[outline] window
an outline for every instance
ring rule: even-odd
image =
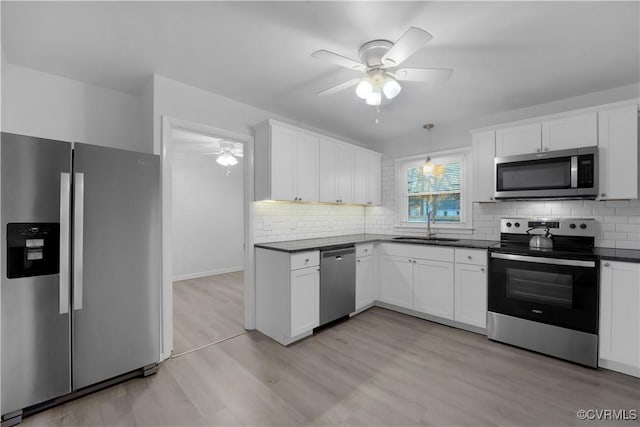
[[[431,155],[432,171],[424,171],[423,167],[427,155],[423,156],[400,160],[396,162],[398,174],[398,206],[397,219],[400,226],[424,226],[431,215],[432,224],[448,227],[468,227],[467,220],[467,201],[465,197],[467,162],[467,150],[463,151],[450,152]]]

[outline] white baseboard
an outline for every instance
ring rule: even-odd
[[[181,275],[173,276],[172,281],[178,281],[203,277],[221,274],[240,271],[244,270],[244,266],[235,266],[231,267],[213,270],[201,272],[192,273]]]

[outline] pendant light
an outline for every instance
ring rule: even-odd
[[[432,176],[434,171],[434,166],[430,156],[428,154],[427,157],[425,161],[422,166],[422,171],[423,175],[428,176]],[[429,123],[423,125],[423,129],[427,130],[429,133],[429,146],[431,146],[431,141],[430,130],[434,128],[434,124]]]

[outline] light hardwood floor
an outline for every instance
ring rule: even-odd
[[[559,426],[583,425],[596,426],[617,424],[595,421],[579,421],[575,416],[578,409],[640,409],[640,379],[604,370],[595,370],[490,341],[483,336],[433,323],[379,308],[373,308],[353,318],[286,348],[255,331],[165,362],[157,375],[143,379],[135,379],[36,415],[23,421],[25,426],[100,425],[106,426],[121,425],[195,426],[210,425],[344,425],[523,426],[536,425]],[[629,426],[640,423],[627,421],[618,424]]]
[[[174,299],[174,355],[189,351],[207,344],[236,335],[245,331],[244,324],[243,291],[244,292],[243,271],[173,282]]]

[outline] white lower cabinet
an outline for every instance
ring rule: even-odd
[[[599,351],[599,366],[640,377],[640,264],[610,261],[601,261],[600,294]]]
[[[319,251],[300,252],[291,254],[287,252],[258,248],[255,253],[256,271],[256,329],[280,343],[286,345],[311,334],[319,324]]]
[[[455,320],[467,324],[482,328],[486,328],[487,309],[487,276],[486,267],[475,265],[455,263]]]
[[[413,309],[417,311],[448,319],[454,319],[454,283],[453,264],[449,262],[445,262],[417,259],[414,262],[414,268]]]
[[[356,245],[356,294],[355,309],[360,310],[372,304],[375,299],[375,278],[374,273],[375,269],[374,258],[374,245],[370,243]]]
[[[291,300],[290,319],[290,337],[294,337],[312,329],[319,325],[319,274],[318,267],[316,266],[292,271],[290,285],[291,291],[290,302]]]
[[[413,309],[413,268],[412,259],[404,256],[397,256],[382,254],[379,258],[379,300],[387,303],[406,308]]]

